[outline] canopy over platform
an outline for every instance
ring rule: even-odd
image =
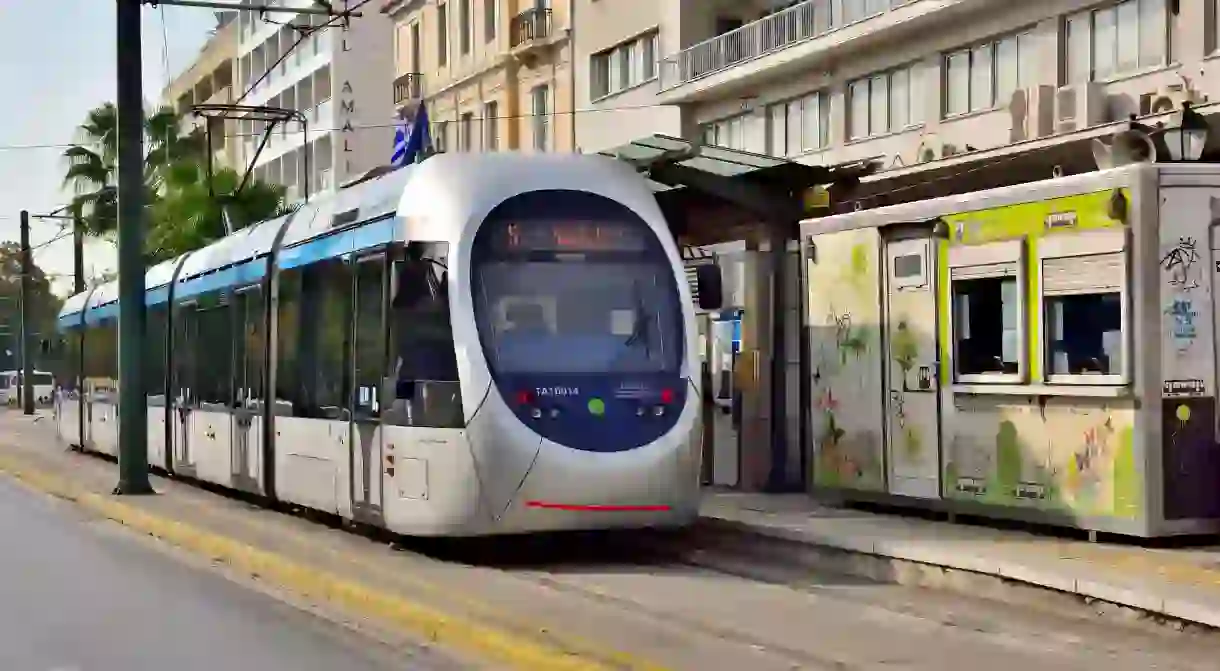
[[[679,138],[656,134],[599,153],[628,163],[647,176],[676,236],[695,245],[743,238],[741,227],[757,228],[762,225],[773,231],[795,236],[798,222],[809,216],[815,187],[829,187],[838,191],[855,189],[862,178],[875,172],[879,165],[870,161],[828,166],[809,165],[780,158],[720,147],[704,145]]]

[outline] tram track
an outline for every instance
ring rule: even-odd
[[[1081,650],[1118,654],[1143,666],[1117,665],[1115,671],[1149,668],[1150,654],[1185,658],[1192,653],[1163,652],[1173,646],[1199,645],[1197,637],[1166,639],[1133,629],[1112,630],[1099,621],[1053,616],[934,590],[921,590],[828,572],[826,563],[799,561],[794,547],[782,552],[772,544],[703,523],[681,532],[575,532],[459,541],[411,538],[351,525],[305,511],[275,510],[221,490],[218,497],[194,484],[156,479],[163,496],[145,500],[160,514],[232,537],[382,592],[545,648],[595,669],[751,668],[759,671],[809,669],[944,668],[943,662],[973,663],[1007,649],[1030,664],[1034,658],[1071,660],[1053,668],[1080,669]],[[65,455],[50,460],[94,490],[114,476],[103,458]],[[395,637],[393,626],[357,618],[356,629],[367,628],[374,638]],[[248,575],[274,592],[278,583],[235,567],[237,578]],[[314,591],[300,593],[302,603],[311,604]],[[944,646],[928,646],[932,639],[947,641]],[[1211,668],[1172,664],[1166,668]],[[298,595],[287,587],[286,600]]]
[[[420,576],[467,570],[495,573],[499,580],[517,584],[520,592],[542,591],[564,601],[576,600],[661,629],[708,637],[752,651],[783,668],[855,669],[848,661],[787,647],[695,617],[680,617],[621,596],[567,579],[572,576],[627,572],[653,576],[656,581],[697,574],[783,585],[785,580],[721,561],[724,554],[707,545],[710,537],[699,529],[559,532],[532,535],[452,539],[408,537],[297,506],[277,505],[231,490],[185,478],[172,478],[189,497],[219,496],[229,506],[201,505],[196,509],[223,519],[225,524],[239,524],[257,536],[287,540],[288,554],[307,547],[311,552],[325,551],[336,564],[373,581],[401,584],[497,628],[544,641],[550,645],[620,670],[651,668],[607,650],[597,641],[571,637],[553,627],[523,619],[509,609],[489,607],[477,594],[458,593],[448,586],[461,579],[431,580]],[[99,463],[115,463],[107,454],[83,453],[79,456]],[[388,555],[368,551],[376,548],[389,551]],[[318,543],[322,535],[329,536],[328,543]]]

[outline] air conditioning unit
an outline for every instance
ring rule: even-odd
[[[957,146],[953,144],[944,142],[934,137],[925,137],[921,142],[917,150],[917,163],[924,163],[946,158],[953,156],[961,152]]]
[[[1034,87],[1015,90],[1008,104],[1011,122],[1009,143],[1014,143],[1053,135],[1056,131],[1055,105],[1056,101],[1056,87],[1049,85],[1039,85]]]
[[[1141,116],[1171,112],[1181,108],[1182,104],[1188,102],[1194,104],[1205,102],[1205,97],[1184,83],[1167,85],[1158,91],[1141,94],[1139,98],[1139,112]]]
[[[1067,133],[1110,122],[1109,106],[1106,95],[1101,85],[1091,82],[1059,87],[1055,94],[1055,133]]]

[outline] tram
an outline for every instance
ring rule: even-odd
[[[601,155],[441,154],[310,202],[284,217],[249,226],[209,246],[147,270],[144,377],[147,391],[149,464],[174,474],[417,536],[476,536],[547,531],[684,526],[696,519],[699,499],[700,383],[692,291],[673,237],[646,181],[627,165]],[[88,451],[118,454],[117,285],[112,282],[66,300],[57,324],[76,370],[56,398],[56,422],[63,441]],[[715,308],[721,293],[719,272],[707,265],[695,274],[700,307]]]

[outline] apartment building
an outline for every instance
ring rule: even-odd
[[[309,14],[278,13],[263,15],[257,10],[241,11],[237,23],[236,89],[240,92],[234,99],[242,105],[298,111],[300,117],[274,125],[265,146],[258,150],[269,121],[251,118],[240,121],[240,154],[243,165],[253,164],[257,178],[286,186],[290,200],[330,189],[389,161],[394,131],[391,110],[391,92],[385,83],[393,79],[392,32],[389,18],[370,7],[348,21]],[[336,8],[349,4],[349,0],[335,1]]]
[[[392,103],[386,105],[387,112],[406,113],[414,110],[422,99],[427,105],[434,147],[447,151],[492,151],[496,150],[569,151],[575,146],[573,68],[570,0],[388,0],[382,9],[393,21],[394,82],[385,89],[393,92]]]
[[[1135,114],[1143,116],[1176,108],[1189,99],[1205,114],[1215,112],[1208,100],[1220,100],[1219,0],[1027,0],[806,0],[794,2],[755,0],[578,0],[574,10],[578,40],[578,107],[605,110],[596,114],[582,113],[577,143],[586,150],[604,149],[654,132],[697,137],[714,144],[825,165],[875,158],[883,170],[873,181],[911,186],[963,174],[963,165],[1009,160],[1001,174],[957,181],[955,188],[980,188],[1000,182],[1047,177],[1054,165],[1068,172],[1093,169],[1087,142]],[[925,197],[938,192],[922,188],[907,195]]]
[[[182,131],[188,132],[205,124],[211,124],[212,145],[217,161],[223,165],[236,165],[238,158],[237,144],[231,136],[237,132],[237,124],[220,119],[209,119],[193,116],[194,105],[211,104],[226,104],[232,102],[237,48],[237,15],[233,12],[218,12],[216,29],[189,67],[174,78],[161,93],[162,104],[172,106],[182,118]]]

